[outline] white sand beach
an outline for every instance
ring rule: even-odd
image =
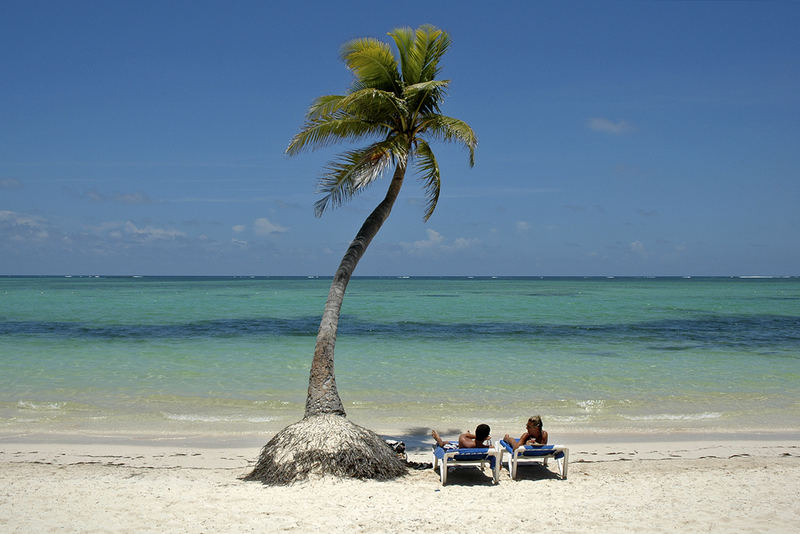
[[[405,478],[384,482],[322,478],[283,487],[269,487],[239,480],[258,456],[258,448],[195,448],[155,445],[0,442],[0,532],[270,532],[291,531],[360,532],[444,532],[531,530],[555,532],[796,532],[800,519],[800,443],[783,438],[747,441],[693,439],[689,441],[646,441],[572,446],[568,480],[559,480],[552,465],[547,469],[533,465],[520,471],[519,480],[512,481],[504,469],[498,486],[476,468],[462,468],[451,473],[444,488],[434,470],[412,471]],[[413,461],[431,461],[430,454],[419,449],[408,456]]]

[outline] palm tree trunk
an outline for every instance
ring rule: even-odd
[[[346,414],[336,387],[334,369],[334,352],[340,312],[346,288],[357,265],[367,248],[388,217],[401,189],[406,169],[406,162],[400,162],[397,166],[385,198],[373,211],[362,225],[341,261],[332,282],[318,332],[313,360],[311,367],[305,413],[305,417],[326,413],[331,413],[345,416]]]

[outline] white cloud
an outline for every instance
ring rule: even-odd
[[[94,202],[100,202],[104,201],[104,196],[98,192],[94,190],[90,190],[85,193],[85,196],[90,200]]]
[[[186,234],[178,230],[159,228],[151,226],[137,227],[132,221],[127,221],[124,226],[125,233],[145,241],[162,240],[173,240],[180,237],[185,237]]]
[[[427,229],[426,232],[428,236],[426,240],[419,240],[412,243],[402,242],[399,245],[410,254],[423,254],[429,252],[451,252],[471,247],[479,243],[479,239],[459,237],[448,243],[444,236],[438,232],[432,229]]]
[[[127,193],[120,193],[118,192],[111,195],[105,194],[93,189],[82,194],[88,199],[93,202],[113,202],[131,205],[149,204],[155,202],[146,194],[141,192]]]
[[[616,120],[616,121],[604,118],[592,118],[587,121],[587,126],[591,129],[595,131],[612,134],[621,134],[633,130],[633,126],[628,122],[624,120]]]
[[[0,210],[0,222],[1,222],[13,225],[24,226],[40,226],[43,220],[41,218],[29,216],[8,210]]]
[[[442,245],[444,241],[444,237],[438,232],[432,229],[425,229],[428,236],[427,240],[422,240],[416,241],[411,244],[412,248],[416,250],[424,250],[434,248]]]
[[[22,183],[15,179],[0,179],[0,189],[8,189],[6,190],[21,189],[22,187]]]
[[[0,232],[9,235],[9,238],[18,242],[30,240],[42,240],[47,239],[50,235],[47,228],[47,222],[43,219],[39,217],[22,214],[8,210],[0,210]]]
[[[275,224],[270,221],[266,218],[259,218],[254,221],[253,228],[254,232],[258,235],[262,236],[286,232],[288,228]]]
[[[516,228],[518,232],[524,233],[529,231],[530,229],[530,224],[526,221],[517,221],[516,224]]]
[[[630,252],[634,253],[643,257],[647,257],[647,251],[643,243],[639,240],[630,243]]]
[[[147,204],[153,202],[146,194],[139,192],[134,193],[129,193],[125,194],[119,193],[114,196],[114,200],[126,204]]]
[[[467,238],[459,237],[454,240],[453,245],[448,248],[457,250],[471,247],[479,243],[479,239],[475,238]]]
[[[236,225],[232,227],[232,231],[235,233],[241,233],[245,231],[246,227],[247,226],[241,225]]]

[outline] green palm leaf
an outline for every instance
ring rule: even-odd
[[[295,155],[306,149],[316,150],[334,143],[345,141],[356,141],[366,138],[370,138],[380,134],[385,134],[387,130],[386,126],[382,124],[372,124],[359,118],[349,117],[339,118],[317,119],[307,122],[303,129],[291,141],[285,152],[290,155]]]
[[[323,197],[315,203],[315,213],[319,218],[328,207],[338,207],[373,183],[392,163],[400,163],[404,164],[409,154],[403,148],[403,143],[394,137],[373,144],[365,148],[348,151],[328,165],[327,171],[320,180],[318,184],[318,192],[323,193]]]
[[[440,173],[438,163],[428,143],[421,139],[418,139],[415,153],[415,165],[419,175],[419,179],[423,182],[427,200],[424,218],[425,222],[431,217],[437,205],[441,187]]]
[[[439,103],[443,99],[446,89],[449,84],[449,80],[430,80],[432,81],[422,82],[405,87],[403,93],[404,98],[408,103],[409,108],[413,110],[417,114],[439,113]]]
[[[437,114],[432,114],[425,117],[421,122],[419,131],[437,139],[449,142],[459,142],[465,145],[469,151],[469,162],[470,166],[474,166],[474,152],[477,145],[477,136],[470,126],[462,120]]]
[[[376,123],[382,122],[388,126],[399,118],[407,116],[408,112],[406,100],[397,97],[394,93],[371,88],[365,88],[353,92],[338,102],[339,109],[344,113],[360,117],[366,121]]]
[[[424,42],[424,58],[420,74],[420,81],[433,80],[438,74],[440,69],[438,65],[440,60],[449,47],[451,42],[449,36],[444,32],[429,25],[423,25],[417,32],[417,41],[420,43]]]
[[[307,112],[306,117],[307,120],[316,119],[331,115],[341,108],[340,102],[348,96],[346,95],[327,95],[316,98]]]
[[[387,44],[372,38],[363,38],[350,41],[342,47],[341,56],[343,60],[352,71],[355,77],[354,84],[355,90],[369,87],[386,91],[397,92],[401,86],[400,76],[398,72],[396,60]]]

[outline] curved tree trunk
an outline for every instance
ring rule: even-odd
[[[305,417],[327,413],[345,416],[345,411],[336,387],[334,369],[334,352],[340,312],[346,288],[357,265],[367,248],[388,217],[401,189],[406,169],[405,162],[400,162],[397,166],[385,198],[373,211],[365,221],[343,257],[333,279],[318,332],[313,360],[311,367],[305,413]]]

